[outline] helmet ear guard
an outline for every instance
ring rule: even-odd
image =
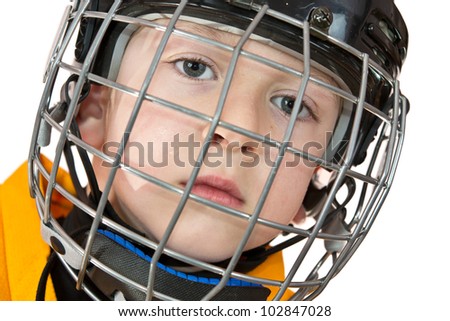
[[[361,129],[359,139],[356,145],[357,151],[354,158],[353,163],[355,166],[363,163],[367,155],[368,148],[374,141],[376,137],[382,121],[380,118],[370,115],[366,119],[364,125],[363,123]],[[387,115],[392,111],[395,106],[395,94],[392,94],[380,110]],[[402,110],[407,114],[410,108],[409,100],[404,96],[400,95],[401,104],[404,106]]]
[[[325,202],[328,197],[336,176],[336,172],[329,171],[321,167],[317,167],[310,183],[303,202],[304,207],[307,215],[313,218],[320,214],[322,208]],[[354,179],[350,177],[346,177],[341,186],[340,190],[345,187],[347,191],[344,201],[340,203],[334,199],[333,208],[328,215],[342,209],[347,205],[354,195],[356,191],[356,183]]]
[[[83,17],[80,23],[78,35],[75,46],[75,61],[82,63],[86,57],[90,47],[101,24],[103,20],[93,18]],[[86,11],[95,11],[106,12],[111,6],[114,1],[112,0],[90,0]],[[77,3],[74,9],[78,11],[79,3]]]

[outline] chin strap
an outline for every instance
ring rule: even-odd
[[[35,296],[36,301],[45,301],[45,298],[47,283],[48,278],[57,258],[56,253],[52,251],[48,258],[47,262],[40,277],[37,290],[36,293],[36,298]]]
[[[146,287],[148,282],[149,266],[152,258],[134,245],[118,235],[106,230],[99,230],[95,238],[91,255],[106,265],[134,282]],[[154,285],[154,291],[179,300],[200,300],[219,283],[220,279],[215,277],[202,276],[202,274],[190,274],[178,271],[171,267],[158,262]],[[90,279],[106,296],[112,300],[144,300],[146,294],[133,286],[113,277],[95,266],[91,266],[86,273]],[[257,284],[231,278],[226,286],[213,300],[231,300],[266,300],[270,293],[269,289]]]

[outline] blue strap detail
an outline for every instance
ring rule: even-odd
[[[139,257],[150,263],[153,259],[130,242],[122,237],[110,231],[106,230],[98,230],[98,234],[99,233],[107,237],[128,250],[135,254]],[[220,282],[220,278],[212,278],[202,277],[181,272],[175,270],[158,262],[157,267],[172,275],[191,281],[211,285],[216,285]],[[227,286],[244,287],[261,287],[261,285],[233,278],[230,278],[228,282],[227,281]]]

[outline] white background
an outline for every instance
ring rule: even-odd
[[[449,210],[445,202],[450,199],[448,184],[450,178],[448,161],[449,97],[449,50],[448,19],[450,7],[444,0],[415,1],[411,0],[396,0],[409,27],[410,37],[409,54],[401,76],[402,92],[410,98],[411,109],[408,119],[406,141],[396,180],[389,196],[370,234],[344,270],[331,283],[318,300],[334,307],[336,320],[378,320],[383,317],[394,320],[422,319],[433,320],[448,320],[449,283]],[[47,56],[63,10],[67,2],[63,0],[3,1],[0,13],[0,98],[0,184],[27,158],[29,141],[40,96],[43,86],[41,81]]]

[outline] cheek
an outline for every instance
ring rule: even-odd
[[[294,167],[289,167],[285,164],[280,168],[271,188],[261,213],[261,218],[280,224],[287,225],[293,222],[302,221],[305,217],[304,211],[301,210],[304,197],[310,181],[313,171],[311,168],[301,165]],[[253,235],[248,244],[248,249],[271,241],[280,234],[280,230],[261,225],[256,225]]]
[[[300,210],[305,195],[315,168],[301,164],[297,164],[286,161],[283,166],[279,170],[267,199],[264,209],[264,214],[265,218],[284,224],[287,224],[291,222]]]
[[[188,155],[197,155],[201,144],[201,137],[202,123],[196,119],[188,117],[178,112],[157,106],[153,106],[142,110],[130,136],[132,141],[136,141],[141,150],[137,152],[144,152],[144,159],[145,165],[150,167],[181,166],[178,160],[182,161],[185,167],[191,164],[187,162]]]
[[[307,155],[311,155],[315,157],[322,157],[327,148],[328,141],[332,135],[332,126],[330,126],[321,124],[316,126],[311,126],[307,125],[302,127],[297,127],[294,131],[291,139],[293,148],[302,152],[305,153],[305,159],[298,156],[294,156],[288,152],[287,155],[291,163],[302,164],[309,168],[313,168],[317,165],[311,160],[308,160]]]
[[[174,153],[180,153],[184,150],[200,144],[200,133],[205,125],[199,120],[187,116],[180,112],[145,101],[142,105],[130,133],[126,135],[127,143],[122,161],[127,165],[134,167],[160,167],[170,165],[170,160],[174,158]],[[118,150],[114,146],[118,147],[123,137],[135,102],[131,97],[121,96],[114,101],[114,107],[108,116],[108,125],[107,136],[104,147],[108,147],[105,152],[109,155],[113,154]],[[178,148],[180,144],[184,148]]]

